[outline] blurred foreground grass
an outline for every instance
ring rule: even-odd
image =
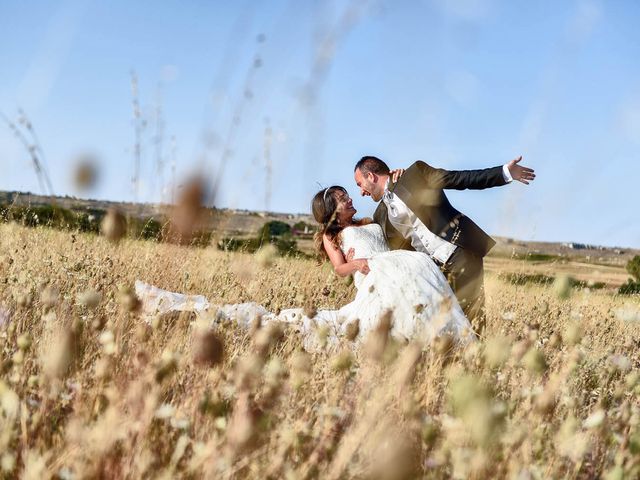
[[[635,297],[618,297],[605,290],[570,290],[571,284],[510,284],[493,274],[487,277],[488,328],[486,338],[463,351],[454,351],[446,338],[429,345],[396,345],[380,332],[368,342],[383,348],[354,349],[347,338],[337,350],[305,354],[294,331],[275,327],[242,330],[225,323],[212,335],[197,327],[191,314],[163,316],[147,326],[138,316],[131,288],[136,278],[178,292],[205,294],[213,303],[257,302],[272,310],[290,307],[335,308],[351,300],[354,288],[311,260],[262,257],[130,240],[114,245],[99,237],[0,224],[0,437],[0,476],[34,478],[451,478],[636,478],[640,473],[640,353],[640,301]]]

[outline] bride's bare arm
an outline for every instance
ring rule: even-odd
[[[350,261],[347,261],[341,251],[334,246],[329,238],[325,234],[323,237],[323,245],[332,264],[337,275],[344,277],[352,274],[357,271],[359,271],[364,274],[368,274],[369,270],[367,259],[354,259]]]

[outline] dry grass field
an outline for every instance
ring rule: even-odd
[[[368,478],[391,479],[414,478],[637,478],[640,474],[640,299],[615,296],[611,290],[571,290],[567,284],[517,286],[506,282],[497,273],[532,268],[525,261],[490,259],[487,280],[488,325],[485,338],[461,351],[444,338],[431,345],[397,345],[380,330],[358,348],[345,338],[337,350],[309,353],[302,351],[300,339],[289,329],[272,326],[242,330],[227,321],[212,331],[203,330],[192,314],[166,315],[146,324],[139,316],[131,289],[136,278],[173,291],[203,294],[214,303],[258,302],[271,310],[288,307],[335,308],[351,300],[354,288],[311,260],[279,259],[129,240],[114,244],[101,237],[0,224],[0,477],[81,479],[86,478]]]

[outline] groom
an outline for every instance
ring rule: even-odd
[[[369,196],[376,202],[381,200],[374,214],[374,222],[381,226],[391,249],[408,249],[426,253],[436,262],[448,279],[464,311],[479,335],[485,327],[483,272],[483,258],[496,243],[469,218],[454,208],[445,195],[443,189],[482,189],[501,186],[516,180],[528,185],[536,177],[532,169],[518,165],[522,157],[517,158],[502,166],[478,170],[450,171],[433,167],[421,161],[414,162],[395,183],[390,178],[388,166],[379,158],[365,155],[355,166],[355,180],[363,196]]]

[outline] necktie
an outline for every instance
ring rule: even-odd
[[[396,207],[393,203],[394,196],[393,192],[392,192],[387,189],[386,188],[383,194],[383,200],[388,209],[391,216],[395,217],[397,213]]]

